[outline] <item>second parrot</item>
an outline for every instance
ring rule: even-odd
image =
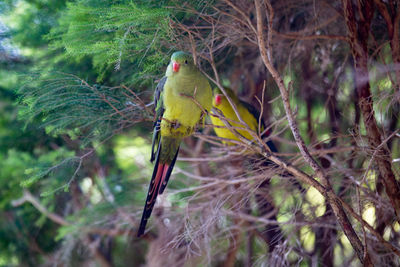
[[[241,139],[236,135],[238,134],[251,142],[253,138],[249,132],[244,126],[240,124],[240,121],[233,108],[226,97],[219,88],[215,88],[214,90],[213,107],[220,110],[225,118],[229,119],[228,123],[236,130],[237,134],[236,134],[230,129],[226,127],[225,122],[215,115],[210,116],[213,125],[218,126],[213,129],[218,136],[227,139],[238,141]],[[236,107],[237,111],[242,119],[252,131],[258,133],[259,130],[264,131],[265,129],[265,125],[263,120],[261,120],[261,125],[260,130],[258,120],[260,115],[258,111],[251,105],[238,99],[231,89],[225,87],[225,91]],[[278,152],[273,142],[269,140],[267,143],[272,152]],[[233,143],[226,140],[222,142],[231,146]]]

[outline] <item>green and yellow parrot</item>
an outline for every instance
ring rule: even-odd
[[[240,121],[233,108],[225,96],[219,88],[214,88],[213,107],[221,111],[225,118],[229,119],[227,122],[243,137],[248,140],[253,141],[253,137],[245,127],[239,123]],[[235,105],[241,118],[249,127],[249,128],[257,133],[259,132],[259,112],[251,105],[238,99],[238,98],[230,88],[224,88],[225,91]],[[223,138],[238,141],[241,139],[225,125],[224,121],[217,117],[215,113],[210,117],[213,125],[218,126],[214,128],[216,135]],[[267,141],[267,144],[273,153],[278,151],[272,141]],[[262,133],[265,129],[265,125],[262,119],[260,129]],[[231,146],[233,143],[226,140],[222,142]]]
[[[178,153],[181,142],[183,138],[192,134],[197,124],[203,120],[204,111],[210,111],[212,107],[212,90],[208,81],[195,65],[192,56],[179,50],[179,52],[174,52],[167,68],[165,77],[161,79],[156,88],[154,96],[155,110],[156,115],[155,120],[152,144],[151,163],[155,160],[155,164],[139,229],[137,234],[139,238],[144,233],[147,222],[150,216],[158,195],[163,193],[173,169]]]

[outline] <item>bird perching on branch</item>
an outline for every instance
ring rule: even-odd
[[[214,130],[216,135],[225,139],[223,142],[228,145],[233,145],[233,143],[228,141],[228,139],[236,141],[241,141],[239,136],[240,136],[249,141],[254,141],[254,138],[246,127],[242,125],[236,113],[238,113],[240,117],[250,130],[256,133],[265,131],[265,126],[264,122],[261,118],[261,126],[259,123],[260,114],[254,107],[247,103],[242,101],[236,96],[232,90],[228,88],[223,88],[235,106],[236,108],[236,112],[235,111],[228,99],[219,88],[214,88],[213,107],[221,112],[223,116],[228,120],[224,121],[215,113],[210,116],[213,125],[215,125]],[[273,142],[269,140],[267,144],[272,152],[278,152]],[[232,127],[227,127],[226,123],[228,123]],[[266,135],[268,135],[267,131]]]
[[[196,66],[191,55],[180,51],[174,53],[167,68],[165,77],[161,79],[156,88],[154,96],[155,110],[155,118],[151,156],[151,163],[155,160],[155,164],[140,225],[137,234],[139,238],[144,233],[147,222],[150,216],[158,195],[163,193],[172,172],[178,153],[181,142],[183,138],[191,135],[194,131],[196,125],[204,119],[204,113],[210,111],[212,107],[212,90],[208,81]]]

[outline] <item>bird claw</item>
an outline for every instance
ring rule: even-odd
[[[181,124],[177,121],[173,121],[172,123],[171,121],[171,126],[173,129],[177,129],[181,127]]]

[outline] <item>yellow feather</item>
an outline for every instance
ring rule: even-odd
[[[236,127],[240,127],[235,129],[239,134],[248,140],[252,141],[254,139],[249,132],[250,131],[245,130],[245,127],[238,123],[232,122],[233,121],[240,122],[240,121],[232,107],[226,97],[222,95],[220,104],[218,106],[215,102],[215,99],[213,99],[213,107],[219,109],[228,120],[227,121],[231,126]],[[249,127],[252,131],[258,132],[258,118],[256,118],[249,112],[247,108],[240,103],[237,99],[232,99],[236,106],[239,114],[242,119]],[[214,128],[216,135],[220,137],[237,141],[241,141],[225,124],[222,120],[215,116],[211,116],[211,120],[213,125],[220,126]],[[231,142],[223,141],[223,143],[231,145]],[[222,126],[224,128],[219,128]],[[242,130],[239,128],[244,128]]]
[[[208,81],[198,70],[191,72],[172,74],[169,66],[167,70],[167,76],[168,78],[164,86],[164,102],[165,110],[161,124],[161,135],[163,136],[184,137],[192,134],[197,123],[199,123],[201,118],[202,110],[199,105],[205,110],[211,110],[212,104],[212,91]],[[192,98],[196,99],[195,103]]]

